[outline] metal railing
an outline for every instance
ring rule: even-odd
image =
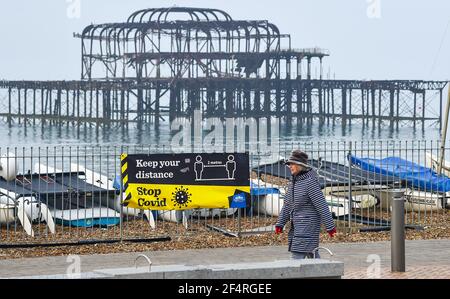
[[[437,225],[448,219],[449,192],[445,188],[450,186],[450,180],[447,176],[437,177],[431,172],[423,176],[415,170],[419,165],[435,169],[440,147],[440,141],[407,141],[387,140],[358,142],[344,141],[283,143],[276,156],[250,152],[250,175],[253,189],[259,189],[263,195],[252,193],[250,206],[242,209],[201,209],[181,211],[145,211],[123,207],[120,203],[124,195],[115,187],[114,181],[120,174],[120,154],[125,153],[171,153],[170,147],[158,146],[70,146],[0,148],[0,244],[61,243],[95,240],[125,240],[158,238],[162,236],[176,236],[199,232],[222,233],[228,236],[242,236],[274,232],[275,223],[283,205],[285,187],[289,179],[289,174],[280,158],[288,156],[293,149],[301,149],[309,155],[311,165],[318,174],[325,198],[339,230],[360,231],[389,230],[391,217],[390,191],[400,189],[404,190],[406,211],[405,222],[412,228]],[[360,166],[350,162],[349,156],[356,158],[376,158],[398,157],[416,164],[407,164],[409,169],[395,168],[399,175],[401,170],[405,177],[382,175],[376,171],[362,171]],[[443,163],[443,175],[450,176],[450,163]],[[421,186],[427,178],[432,184]]]

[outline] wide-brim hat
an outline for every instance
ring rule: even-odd
[[[291,164],[295,164],[303,166],[308,168],[310,167],[309,165],[293,159],[289,159],[285,161],[286,166],[287,165]]]
[[[296,150],[292,152],[291,155],[285,162],[286,165],[293,164],[301,165],[302,166],[307,168],[311,167],[308,164],[308,155],[302,151]]]

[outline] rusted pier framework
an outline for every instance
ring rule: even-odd
[[[290,35],[281,33],[275,25],[266,20],[248,21],[233,20],[226,12],[210,9],[173,7],[141,10],[132,14],[125,23],[115,23],[91,25],[75,36],[81,40],[81,80],[44,82],[34,81],[0,81],[0,116],[10,122],[29,122],[119,124],[126,125],[131,122],[157,124],[163,120],[191,116],[196,109],[201,109],[205,117],[284,117],[288,122],[294,119],[300,122],[316,119],[323,121],[340,118],[345,124],[353,119],[388,121],[392,124],[407,120],[415,125],[417,121],[435,120],[440,123],[442,112],[442,94],[447,82],[324,80],[322,63],[328,52],[319,48],[301,49],[292,49]],[[439,108],[432,112],[426,107],[430,97],[438,97]],[[313,76],[313,69],[319,70]]]
[[[191,116],[196,109],[202,110],[205,117],[263,117],[274,116],[287,119],[326,121],[332,119],[347,121],[354,119],[386,121],[397,123],[401,121],[411,121],[414,126],[417,121],[435,120],[439,122],[442,111],[442,91],[447,82],[399,81],[280,80],[248,79],[232,79],[217,78],[208,80],[192,79],[178,79],[174,81],[169,79],[148,80],[138,83],[134,81],[62,81],[58,82],[22,81],[0,81],[0,97],[3,103],[0,115],[10,122],[34,123],[38,121],[56,123],[72,122],[77,123],[87,122],[101,124],[137,122],[154,123],[170,118]],[[440,107],[434,107],[434,114],[429,111],[426,106],[431,96],[439,96]]]

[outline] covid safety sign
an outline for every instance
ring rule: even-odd
[[[123,205],[132,208],[154,210],[178,210],[202,208],[241,208],[249,205],[250,197],[249,162],[249,153],[204,153],[200,154],[121,154],[121,173],[124,195]]]

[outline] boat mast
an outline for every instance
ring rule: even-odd
[[[445,147],[447,131],[450,106],[450,84],[447,85],[448,91],[448,95],[446,111],[444,119],[444,125],[442,129],[441,138],[441,143],[439,160],[438,169],[437,168],[438,175],[441,175],[442,170],[442,166],[444,158]]]

